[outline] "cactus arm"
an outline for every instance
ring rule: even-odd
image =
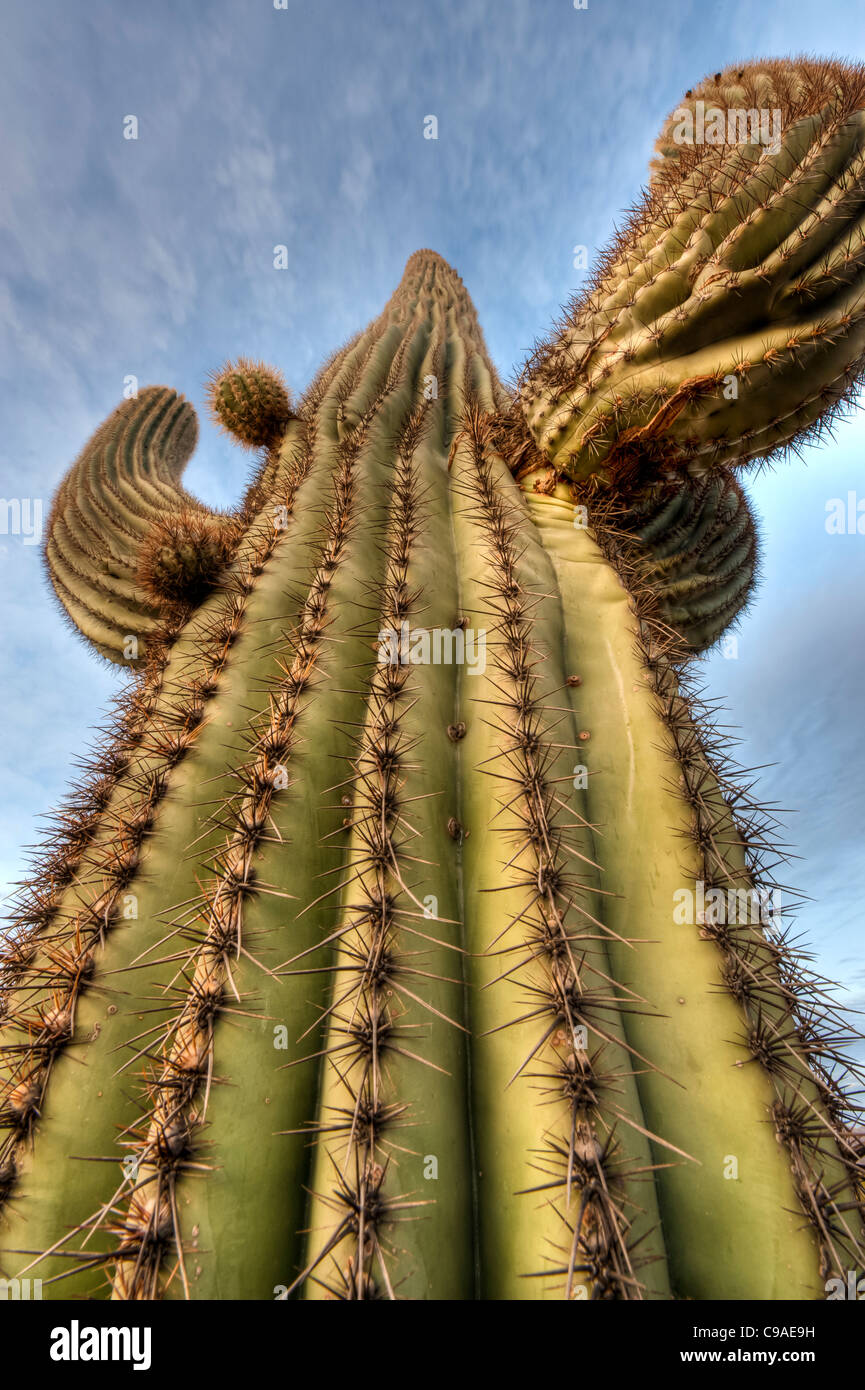
[[[540,347],[524,373],[520,398],[534,442],[559,471],[581,481],[595,474],[628,487],[636,474],[649,478],[664,468],[705,470],[768,456],[819,429],[852,394],[865,352],[865,234],[861,180],[865,142],[865,98],[860,71],[838,64],[786,105],[784,132],[776,152],[755,144],[700,145],[668,165],[598,270],[591,289],[573,306],[568,322],[556,339]],[[722,393],[730,381],[739,383],[735,398]]]
[[[629,500],[599,493],[577,520],[586,522],[601,537],[605,553],[627,577],[628,588],[639,588],[647,599],[655,617],[674,633],[683,652],[700,653],[711,647],[743,612],[752,596],[758,575],[759,549],[757,530],[747,499],[734,477],[724,471],[702,480],[684,479],[653,485]],[[548,483],[532,491],[534,495],[568,496],[568,489],[559,484],[550,495]],[[530,473],[522,484],[528,491],[533,477]]]
[[[72,622],[103,656],[120,664],[139,667],[145,662],[147,639],[156,634],[162,617],[158,600],[138,583],[137,568],[142,545],[150,527],[163,516],[187,508],[206,514],[206,510],[182,489],[179,478],[196,442],[197,426],[193,407],[167,387],[147,387],[134,399],[124,401],[94,434],[61,483],[49,520],[44,556],[55,593]]]

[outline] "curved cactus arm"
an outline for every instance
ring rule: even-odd
[[[589,528],[617,568],[628,572],[628,588],[639,588],[654,616],[666,624],[679,643],[682,655],[702,653],[712,646],[747,608],[759,574],[759,542],[756,523],[743,488],[727,469],[703,478],[671,477],[628,495],[600,487],[575,507],[574,527]],[[580,492],[549,468],[538,470],[533,463],[527,472],[516,476],[531,484],[532,494],[574,501]],[[492,414],[491,438],[501,440],[501,417]]]
[[[163,616],[158,596],[143,585],[138,574],[142,551],[153,526],[182,512],[206,517],[212,514],[181,488],[180,477],[196,443],[198,430],[194,408],[170,387],[145,387],[136,398],[124,401],[95,432],[59,486],[49,519],[45,555],[49,579],[70,620],[101,654],[116,663],[139,668],[146,660],[148,639],[156,634]]]
[[[865,80],[862,67],[803,62],[781,66],[793,75],[785,91],[760,78],[759,64],[711,90],[726,124],[720,143],[711,143],[682,120],[678,158],[664,155],[654,183],[600,264],[589,288],[571,305],[560,333],[539,347],[521,377],[520,401],[534,445],[561,473],[582,482],[595,475],[625,491],[672,468],[699,473],[780,453],[826,425],[855,390],[865,355]],[[740,99],[757,108],[777,107],[781,120],[776,143],[745,134],[730,141],[727,125]]]
[[[617,568],[628,571],[628,589],[641,591],[654,616],[676,635],[683,655],[705,653],[744,612],[753,595],[759,572],[759,543],[756,525],[748,500],[734,476],[724,471],[707,478],[655,485],[629,499],[599,495],[576,519],[585,518],[596,539]]]

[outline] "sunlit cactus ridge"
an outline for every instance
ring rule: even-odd
[[[57,491],[44,555],[57,600],[94,649],[132,672],[23,886],[3,950],[0,1028],[0,1274],[42,1280],[43,1297],[138,1299],[822,1299],[827,1280],[863,1266],[860,1117],[844,1019],[788,931],[784,861],[773,818],[750,798],[755,775],[735,765],[723,717],[695,697],[699,654],[729,633],[755,591],[760,543],[736,466],[803,437],[834,412],[860,370],[860,223],[864,202],[861,70],[798,60],[742,66],[689,94],[778,101],[786,124],[776,153],[750,145],[679,151],[666,124],[649,192],[575,304],[508,391],[496,376],[463,281],[434,251],[416,252],[384,313],[332,356],[296,404],[276,371],[243,358],[215,373],[208,399],[220,425],[254,453],[253,474],[239,507],[224,515],[202,505],[180,482],[198,433],[193,407],[169,387],[148,387],[120,405],[86,445]]]

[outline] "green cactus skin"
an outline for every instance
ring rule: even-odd
[[[98,429],[60,487],[45,551],[51,579],[70,617],[101,654],[140,669],[28,886],[3,956],[0,1041],[0,1271],[36,1273],[48,1296],[127,1299],[820,1299],[826,1279],[864,1262],[853,1105],[835,1077],[842,1040],[823,989],[775,922],[713,912],[711,903],[752,904],[773,882],[772,825],[692,691],[690,659],[726,631],[753,591],[759,546],[746,498],[716,450],[711,468],[682,467],[677,410],[635,440],[576,447],[595,387],[586,363],[567,385],[561,341],[539,351],[512,398],[496,378],[463,282],[439,256],[416,252],[383,315],[334,356],[293,410],[276,373],[241,362],[216,375],[244,405],[237,439],[265,450],[240,509],[233,558],[208,593],[145,591],[135,577],[165,518],[209,514],[178,482],[196,434],[193,408],[166,387],[148,387]],[[723,172],[679,155],[660,141],[656,184],[708,186]],[[440,639],[463,660],[387,660],[388,633]],[[660,229],[639,223],[628,275],[650,266]],[[765,182],[766,203],[801,134],[801,114]],[[723,430],[734,455],[750,425],[733,401]],[[737,298],[729,287],[712,301],[742,340]],[[749,404],[767,438],[777,407],[765,391]],[[838,373],[848,379],[858,367],[851,340]],[[728,200],[706,215],[734,227]],[[688,373],[668,349],[669,381]]]
[[[778,110],[783,120],[779,151],[760,143],[670,145],[676,111],[660,136],[652,186],[601,263],[587,292],[572,303],[559,334],[537,350],[524,375],[519,395],[532,438],[560,471],[579,481],[598,474],[626,488],[655,468],[705,472],[766,457],[823,428],[850,393],[865,351],[864,233],[862,183],[865,160],[865,78],[861,67],[805,60],[730,69],[687,95],[711,106]]]
[[[59,488],[49,517],[46,558],[51,585],[72,622],[103,656],[116,663],[143,666],[147,637],[161,628],[159,603],[139,584],[137,571],[143,545],[152,525],[182,509],[205,513],[200,503],[182,490],[178,478],[195,447],[198,430],[194,409],[174,392],[147,387],[136,398],[124,401],[94,434]]]

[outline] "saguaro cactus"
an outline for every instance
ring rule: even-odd
[[[687,103],[781,112],[778,143],[680,140],[680,111],[662,132],[651,186],[581,295],[508,392],[497,379],[461,278],[435,253],[416,252],[384,313],[329,361],[296,406],[276,373],[250,361],[231,364],[210,383],[213,412],[260,460],[243,505],[230,517],[211,514],[178,481],[197,434],[192,407],[167,387],[148,387],[100,427],[60,486],[45,550],[50,577],[70,617],[102,655],[139,668],[31,878],[5,948],[2,1031],[1,1272],[40,1275],[46,1294],[113,1298],[822,1298],[825,1280],[864,1263],[855,1114],[831,1003],[786,935],[774,898],[772,819],[753,805],[720,730],[690,692],[693,660],[724,632],[749,598],[758,561],[754,522],[733,468],[802,439],[851,395],[865,344],[865,70],[804,60],[732,68],[687,95]]]

